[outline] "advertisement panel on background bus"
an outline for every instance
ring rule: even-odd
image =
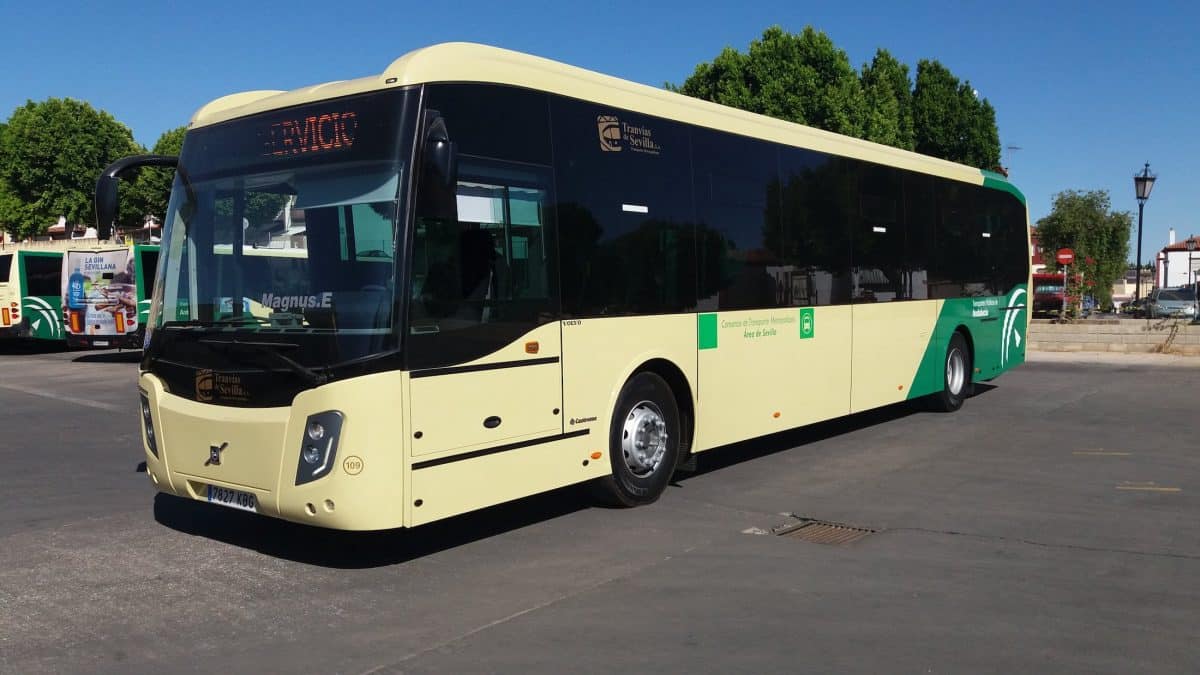
[[[74,347],[110,347],[141,348],[143,333],[143,316],[149,305],[147,280],[152,280],[157,258],[157,246],[136,246],[109,249],[68,251],[62,260],[62,295],[63,321],[68,344]]]

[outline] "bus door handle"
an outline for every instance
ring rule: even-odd
[[[483,421],[483,426],[490,429],[494,429],[500,425],[502,421],[500,417],[492,415],[494,416],[490,416]]]

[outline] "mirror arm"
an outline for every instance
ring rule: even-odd
[[[178,156],[144,154],[128,156],[114,161],[103,170],[97,180],[94,204],[99,240],[105,241],[111,238],[118,208],[118,187],[121,174],[131,169],[145,166],[178,167]]]

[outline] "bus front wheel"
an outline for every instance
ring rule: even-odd
[[[952,412],[958,410],[973,391],[973,361],[967,341],[961,333],[955,331],[948,345],[945,358],[944,383],[942,391],[932,395],[930,401],[932,408],[940,412]]]
[[[670,386],[657,374],[643,371],[631,378],[621,390],[610,426],[609,454],[612,474],[596,482],[599,499],[613,506],[630,507],[654,502],[666,488],[678,461],[682,428],[679,410]]]

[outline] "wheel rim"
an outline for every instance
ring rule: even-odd
[[[634,476],[643,477],[650,475],[659,467],[666,452],[669,436],[666,430],[665,419],[660,408],[652,401],[642,401],[633,406],[623,423],[621,445],[623,459],[626,466]]]
[[[946,380],[948,389],[951,394],[956,396],[960,394],[963,390],[966,378],[966,367],[965,358],[961,350],[957,348],[952,348],[948,355],[946,366]]]

